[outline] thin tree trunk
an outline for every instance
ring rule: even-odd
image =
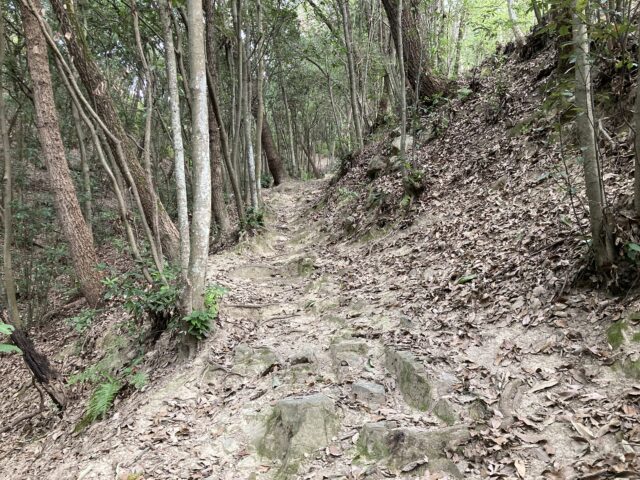
[[[582,152],[586,187],[586,191],[589,209],[592,238],[592,246],[597,267],[601,269],[611,266],[614,261],[614,251],[612,233],[605,211],[605,199],[594,131],[595,122],[592,103],[590,62],[589,53],[589,39],[586,25],[583,19],[585,14],[584,7],[578,9],[578,0],[576,0],[573,17],[573,36],[576,59],[575,66],[575,99],[577,111],[576,121],[578,130],[578,138]]]
[[[225,239],[231,231],[231,225],[223,193],[223,151],[221,143],[221,126],[218,122],[213,103],[214,96],[210,94],[214,91],[214,85],[208,85],[209,109],[208,113],[209,127],[209,146],[211,166],[212,206],[213,213],[218,227],[218,232],[221,239]],[[206,23],[206,50],[209,79],[210,83],[217,81],[217,76],[215,48],[214,0],[204,0]],[[230,171],[230,175],[235,173]]]
[[[190,71],[192,103],[192,151],[193,173],[193,213],[191,225],[191,250],[189,268],[189,283],[190,303],[187,313],[204,310],[204,298],[206,283],[206,270],[208,257],[211,216],[211,172],[210,167],[207,92],[205,39],[202,0],[188,0],[187,5],[188,26],[189,30]]]
[[[74,124],[78,140],[78,144],[80,153],[82,177],[83,196],[83,200],[82,204],[83,208],[83,212],[90,234],[93,238],[92,224],[93,220],[92,194],[91,183],[90,169],[84,140],[84,136],[75,104],[72,104],[72,113],[74,120]]]
[[[133,21],[134,35],[138,52],[143,69],[145,80],[146,111],[144,137],[143,165],[145,169],[149,186],[156,192],[156,200],[153,205],[151,223],[154,235],[154,240],[159,253],[160,268],[162,271],[162,245],[159,230],[158,203],[159,201],[158,193],[155,188],[153,170],[151,158],[152,129],[153,111],[153,76],[144,51],[139,29],[139,18],[136,3],[139,0],[132,0],[131,4]]]
[[[12,253],[11,249],[13,240],[12,215],[12,196],[13,192],[12,181],[12,167],[10,155],[10,146],[7,127],[5,102],[4,97],[5,88],[4,81],[4,64],[6,56],[6,42],[4,30],[4,18],[0,17],[0,138],[2,150],[2,162],[4,166],[3,180],[4,184],[4,196],[3,201],[4,205],[3,218],[4,239],[3,248],[3,265],[4,283],[9,321],[16,328],[22,327],[16,299],[16,290],[12,264]]]
[[[187,190],[185,170],[184,147],[182,135],[180,105],[177,76],[177,69],[173,36],[171,28],[171,5],[170,0],[161,0],[160,11],[160,16],[163,27],[165,46],[166,65],[169,93],[169,99],[171,115],[171,125],[174,156],[174,170],[176,185],[176,197],[178,216],[178,227],[180,235],[180,263],[184,280],[188,271],[190,251],[190,243]]]
[[[156,199],[156,194],[149,182],[146,173],[137,159],[135,146],[129,138],[119,117],[113,101],[109,94],[107,83],[101,71],[91,56],[86,40],[75,16],[72,0],[51,0],[51,4],[60,24],[61,31],[81,80],[87,90],[91,93],[96,110],[102,120],[113,134],[114,138],[107,136],[107,140],[121,169],[125,172],[125,167],[130,171],[144,208],[145,215],[149,223],[153,224],[154,210],[158,207],[159,228],[162,239],[164,252],[172,259],[178,260],[180,253],[178,231],[165,210],[163,205]]]
[[[636,92],[636,96],[634,110],[635,137],[634,141],[635,147],[635,161],[634,184],[634,205],[637,216],[640,216],[640,81],[637,81]],[[638,27],[639,35],[640,33],[640,23]]]
[[[460,72],[460,68],[462,45],[463,41],[465,32],[466,10],[466,6],[464,1],[461,6],[461,10],[460,14],[459,23],[455,48],[455,52],[453,69],[453,77],[458,78]]]
[[[397,22],[395,26],[398,40],[397,47],[398,64],[401,84],[406,86],[406,76],[404,66],[404,56],[403,51],[404,45],[403,41],[402,18],[404,13],[403,8],[403,0],[398,0],[398,9]],[[401,103],[400,107],[401,113],[401,136],[399,158],[403,159],[405,155],[406,145],[406,130],[407,118],[406,113],[407,107],[406,88],[401,88],[400,93]]]
[[[347,60],[351,105],[353,113],[354,129],[358,148],[362,148],[364,144],[363,139],[360,110],[358,105],[356,81],[355,62],[353,50],[353,42],[351,30],[351,24],[348,0],[337,0],[340,2]]]
[[[300,171],[298,159],[296,157],[295,139],[293,129],[293,124],[292,122],[290,108],[286,93],[286,90],[283,84],[282,88],[284,105],[286,115],[290,148],[291,153],[292,169],[294,176],[300,178]]]
[[[262,13],[262,5],[260,0],[257,0],[257,27],[256,38],[259,39],[256,45],[255,52],[257,56],[257,68],[256,91],[258,110],[256,117],[255,154],[256,152],[256,193],[259,203],[262,203],[261,185],[262,169],[263,148],[262,143],[263,132],[264,112],[263,83],[263,73],[264,69],[263,52]]]
[[[515,39],[517,45],[521,46],[525,44],[525,39],[521,29],[520,29],[517,16],[513,8],[513,0],[507,0],[508,14],[511,26]]]
[[[103,287],[100,274],[97,270],[97,257],[91,236],[83,217],[67,164],[58,121],[47,54],[47,45],[36,16],[26,5],[21,6],[24,33],[27,46],[27,57],[29,70],[32,78],[38,136],[49,176],[58,218],[64,234],[68,242],[75,272],[78,277],[81,290],[90,306],[97,306],[101,301]],[[40,8],[38,0],[32,1],[36,9]]]

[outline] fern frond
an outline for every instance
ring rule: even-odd
[[[113,379],[109,379],[102,383],[96,388],[89,401],[86,414],[85,416],[90,423],[105,415],[112,405],[118,393],[122,389],[122,384],[117,380]]]

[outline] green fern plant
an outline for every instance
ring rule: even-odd
[[[16,353],[20,354],[23,352],[19,348],[14,345],[8,344],[0,343],[0,353]],[[13,332],[14,328],[13,326],[0,322],[0,335],[5,335],[9,336]]]
[[[92,423],[106,414],[112,406],[116,397],[122,388],[121,382],[110,376],[107,380],[97,386],[90,399],[84,416],[74,430],[76,433],[81,431]]]

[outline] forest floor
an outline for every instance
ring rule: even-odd
[[[555,324],[514,322],[495,313],[496,302],[476,302],[473,312],[444,308],[444,302],[421,303],[417,289],[433,284],[433,272],[446,267],[446,256],[439,264],[420,265],[415,256],[441,211],[417,219],[413,225],[367,241],[336,241],[327,233],[326,222],[317,213],[327,181],[286,184],[265,194],[271,212],[265,232],[211,258],[209,280],[227,288],[217,329],[194,360],[171,367],[160,380],[116,405],[115,411],[80,434],[73,434],[74,419],[49,420],[48,429],[19,427],[17,431],[2,434],[0,469],[3,479],[207,479],[272,478],[279,475],[294,478],[512,478],[638,478],[638,386],[602,361],[581,325],[567,325],[562,313]],[[281,400],[300,401],[292,423]],[[555,304],[558,312],[576,309],[571,300]],[[417,308],[431,313],[417,317],[410,313]],[[421,405],[420,396],[431,396],[433,401]],[[451,287],[462,291],[469,283]]]

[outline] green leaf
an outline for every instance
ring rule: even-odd
[[[13,345],[5,344],[0,344],[0,353],[14,353],[21,354],[22,352],[19,348]]]
[[[14,330],[14,327],[10,325],[0,322],[0,334],[11,335],[11,334]]]
[[[462,285],[470,282],[478,276],[477,274],[469,274],[461,277],[456,281],[456,284]]]

